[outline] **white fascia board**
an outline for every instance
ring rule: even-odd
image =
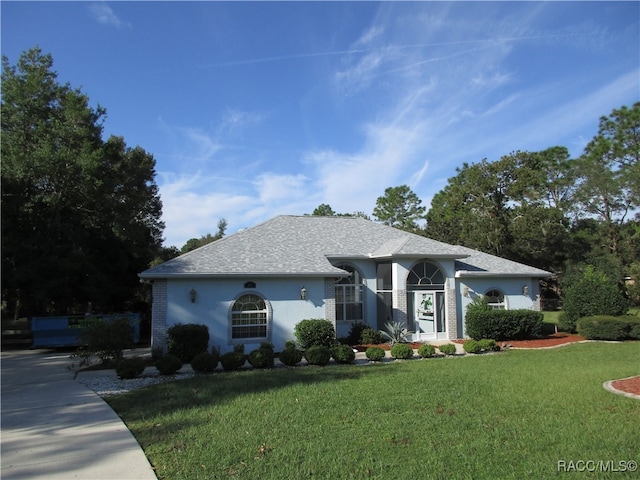
[[[341,271],[322,272],[304,273],[306,272],[288,273],[249,272],[233,273],[199,273],[151,274],[139,274],[138,277],[144,280],[165,279],[200,279],[249,277],[254,278],[270,278],[315,277],[319,278],[349,276],[348,272],[341,270]]]
[[[541,273],[515,273],[485,272],[487,271],[480,272],[461,270],[456,272],[455,278],[474,277],[498,277],[503,278],[507,277],[514,278],[530,278],[535,277],[544,278],[552,276],[553,274],[549,272]]]

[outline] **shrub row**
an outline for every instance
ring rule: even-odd
[[[577,322],[577,332],[588,339],[599,340],[611,340],[615,341],[626,340],[640,340],[640,317],[634,316],[612,316],[600,315],[580,318]]]
[[[167,341],[168,353],[179,358],[184,363],[189,363],[198,354],[207,351],[209,340],[209,331],[207,325],[193,324],[177,324],[168,328],[167,333]]]
[[[468,340],[463,344],[463,348],[466,353],[470,353],[477,354],[484,352],[493,351],[499,351],[500,349],[495,340],[491,339],[482,339],[480,340]]]
[[[469,309],[466,314],[466,333],[473,339],[478,339],[489,338],[497,340],[513,340],[534,338],[540,335],[542,329],[543,319],[543,315],[541,312],[529,310],[497,310]]]

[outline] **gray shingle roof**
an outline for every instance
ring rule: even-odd
[[[459,247],[469,255],[466,259],[456,261],[456,277],[485,276],[511,276],[538,277],[542,278],[552,276],[551,272],[546,271],[520,263],[464,247]]]
[[[528,267],[458,246],[454,246],[409,233],[357,217],[279,216],[254,227],[241,231],[182,255],[141,273],[141,278],[152,278],[249,275],[254,276],[340,276],[346,272],[333,266],[329,259],[403,257],[465,259],[470,256],[478,260],[461,266],[469,269],[504,268],[516,271],[520,268],[524,272]]]

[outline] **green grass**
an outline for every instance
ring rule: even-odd
[[[365,478],[392,479],[453,478],[457,479],[540,478],[569,475],[573,478],[631,478],[638,473],[622,472],[566,474],[558,471],[558,461],[640,461],[640,401],[610,393],[601,387],[604,381],[640,374],[640,342],[578,344],[550,350],[519,350],[490,355],[414,360],[372,365],[293,368],[214,374],[139,390],[108,400],[140,442],[160,479],[207,479],[230,478],[259,479],[354,479]]]

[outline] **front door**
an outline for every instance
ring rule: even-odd
[[[414,294],[414,316],[416,323],[416,331],[419,340],[432,340],[437,338],[437,317],[438,313],[436,307],[436,296],[435,292],[416,291]]]

